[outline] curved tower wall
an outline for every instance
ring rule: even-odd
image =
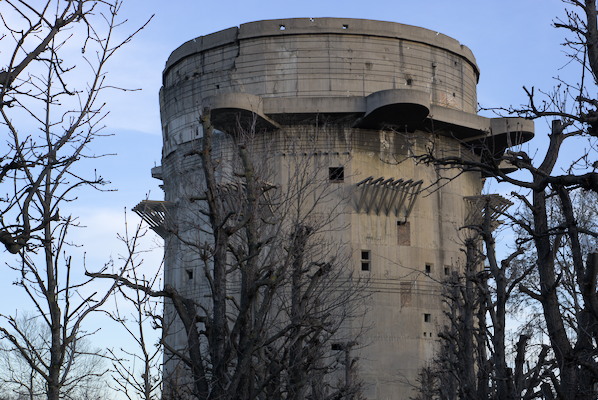
[[[249,93],[271,101],[316,98],[330,101],[315,108],[299,109],[288,104],[286,109],[271,110],[280,113],[319,112],[323,113],[353,111],[344,104],[351,99],[390,89],[409,89],[423,93],[428,103],[468,113],[475,114],[477,106],[476,88],[479,72],[471,51],[453,39],[439,33],[416,27],[389,22],[328,18],[261,21],[250,23],[191,40],[173,52],[166,64],[161,97],[161,108],[163,127],[168,133],[163,154],[169,154],[178,143],[192,140],[198,109],[208,98],[228,94]],[[336,97],[345,98],[344,102],[333,103]]]
[[[202,136],[199,118],[203,107],[211,108],[214,127],[225,132],[250,119],[264,135],[257,151],[267,152],[278,183],[290,179],[284,169],[287,159],[309,151],[325,178],[332,168],[343,168],[343,180],[328,183],[342,189],[347,201],[339,226],[344,228],[330,233],[340,242],[349,244],[353,271],[370,281],[366,318],[363,324],[369,328],[360,340],[359,372],[367,399],[408,399],[420,368],[433,356],[442,322],[441,281],[464,264],[459,228],[464,225],[468,211],[465,197],[481,194],[482,178],[478,173],[461,173],[417,163],[409,156],[432,149],[437,156],[482,157],[481,147],[500,153],[507,146],[530,138],[534,126],[521,119],[488,119],[476,115],[476,84],[480,73],[470,50],[453,39],[433,31],[390,22],[330,18],[259,21],[191,40],[173,52],[166,64],[160,98],[164,141],[162,166],[153,170],[154,176],[164,181],[165,202],[170,203],[174,220],[181,226],[194,217],[185,208],[190,186],[200,184],[200,158],[188,156]],[[188,293],[205,293],[201,279],[189,280],[188,267],[198,259],[172,237],[166,238],[165,281]],[[407,193],[401,205],[389,200],[391,184]],[[232,158],[227,142],[215,145],[223,160]],[[454,178],[448,185],[429,187],[440,178]],[[170,339],[174,346],[184,344],[184,337],[175,335]],[[364,251],[369,254],[369,270],[363,271]]]

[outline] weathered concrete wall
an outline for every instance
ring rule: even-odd
[[[534,131],[529,122],[517,119],[487,119],[476,115],[476,85],[479,73],[472,53],[455,40],[432,31],[396,23],[330,18],[259,21],[194,39],[173,52],[166,65],[160,97],[164,142],[161,176],[164,181],[165,200],[171,203],[182,234],[194,239],[201,219],[187,199],[201,184],[200,158],[186,156],[202,136],[199,118],[203,106],[211,107],[216,127],[224,131],[251,115],[265,131],[253,151],[267,155],[275,175],[271,179],[284,185],[292,178],[284,168],[290,158],[309,154],[325,175],[329,168],[343,167],[344,180],[327,184],[343,188],[347,201],[339,226],[344,228],[330,233],[335,241],[348,244],[355,273],[369,279],[371,293],[365,325],[370,327],[359,343],[360,373],[367,399],[408,399],[412,394],[410,384],[416,381],[418,370],[432,358],[442,317],[441,288],[446,275],[463,266],[459,228],[464,224],[467,211],[464,197],[480,194],[483,181],[478,173],[462,174],[416,163],[410,156],[434,148],[438,155],[459,155],[476,159],[481,156],[470,145],[490,140],[494,151],[503,151],[506,145],[529,138]],[[368,177],[421,182],[411,213],[388,213],[359,202]],[[166,239],[165,281],[199,297],[207,292],[204,280],[189,277],[188,270],[197,263],[197,254],[173,238]],[[224,166],[231,157],[232,149],[225,140],[216,149]],[[362,271],[362,250],[371,254],[369,271]],[[184,333],[171,336],[174,347],[184,345]],[[440,178],[456,178],[439,188],[432,185]],[[380,194],[366,198],[370,202],[383,201]]]
[[[417,27],[387,22],[326,18],[265,21],[246,24],[187,42],[172,54],[167,63],[161,96],[161,109],[164,128],[168,133],[165,151],[169,151],[168,145],[192,139],[197,130],[197,111],[207,98],[228,93],[248,93],[266,98],[307,97],[336,97],[367,96],[380,90],[409,88],[426,92],[432,104],[475,114],[477,105],[476,88],[478,73],[474,58],[469,49],[449,37]]]

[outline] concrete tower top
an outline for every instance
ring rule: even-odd
[[[303,18],[252,22],[194,39],[184,44],[172,53],[166,64],[163,83],[166,88],[179,85],[189,79],[200,83],[199,90],[203,99],[228,93],[245,93],[265,98],[298,98],[363,97],[386,90],[415,91],[416,103],[423,99],[427,108],[430,103],[470,113],[477,112],[476,85],[480,75],[472,52],[450,37],[422,28],[390,22],[333,18]],[[319,112],[333,111],[319,108]]]
[[[288,19],[266,20],[251,22],[193,39],[183,44],[172,53],[166,63],[165,72],[171,67],[182,59],[190,55],[235,42],[239,40],[271,36],[312,35],[330,34],[335,35],[355,35],[395,39],[401,39],[412,42],[425,44],[446,50],[465,59],[472,65],[479,77],[479,70],[474,56],[470,49],[449,36],[424,28],[393,22],[359,19],[341,18],[294,18]]]
[[[171,54],[164,69],[161,105],[166,155],[174,150],[176,145],[198,137],[197,114],[204,107],[211,108],[213,125],[224,132],[233,129],[243,120],[265,130],[278,129],[286,125],[318,122],[340,123],[349,127],[367,129],[425,130],[487,147],[489,138],[493,152],[499,152],[509,146],[529,139],[533,134],[533,122],[515,118],[485,118],[477,115],[476,87],[480,73],[474,57],[469,49],[450,37],[427,29],[391,22],[336,18],[299,18],[252,22],[194,39],[182,45]]]

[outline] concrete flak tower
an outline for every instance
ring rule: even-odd
[[[183,238],[193,241],[202,235],[190,198],[201,184],[201,160],[190,156],[202,138],[201,111],[207,107],[211,110],[211,122],[221,137],[215,145],[222,176],[234,177],[234,147],[225,137],[241,130],[254,132],[254,152],[267,161],[273,186],[287,186],[294,173],[285,170],[289,160],[310,159],[310,167],[344,204],[328,235],[347,250],[345,264],[355,276],[368,281],[362,306],[368,309],[361,322],[365,328],[355,349],[365,399],[408,399],[421,368],[433,358],[443,320],[442,281],[465,265],[460,231],[475,210],[470,199],[481,194],[484,179],[478,172],[465,172],[418,163],[415,156],[427,153],[439,157],[487,159],[531,138],[533,122],[516,118],[487,118],[477,115],[476,86],[480,73],[471,50],[449,37],[423,28],[389,22],[335,18],[303,18],[252,22],[194,39],[173,51],[166,64],[160,98],[163,138],[162,165],[151,170],[154,177],[163,180],[164,201],[143,201],[136,209],[165,240],[165,282],[201,302],[208,290],[204,275],[196,270],[199,255],[185,246]],[[173,328],[167,342],[174,348],[186,347],[186,334]],[[173,359],[166,356],[165,375],[176,374]],[[177,324],[171,304],[165,307],[165,320]],[[323,214],[330,212],[329,206],[314,206]]]

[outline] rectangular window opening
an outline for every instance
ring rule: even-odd
[[[369,250],[362,250],[361,253],[361,270],[364,271],[370,271],[371,267],[371,254]]]
[[[424,322],[428,323],[431,322],[431,314],[427,313],[425,313],[424,316]]]
[[[426,263],[425,266],[425,273],[429,275],[430,273],[431,275],[432,269],[432,264]]]
[[[450,267],[446,266],[444,268],[444,275],[447,276],[450,274]]]
[[[187,277],[190,280],[194,279],[193,278],[193,270],[189,269],[184,270],[186,271]]]
[[[330,167],[329,170],[329,180],[332,182],[343,182],[344,180],[344,167]]]

